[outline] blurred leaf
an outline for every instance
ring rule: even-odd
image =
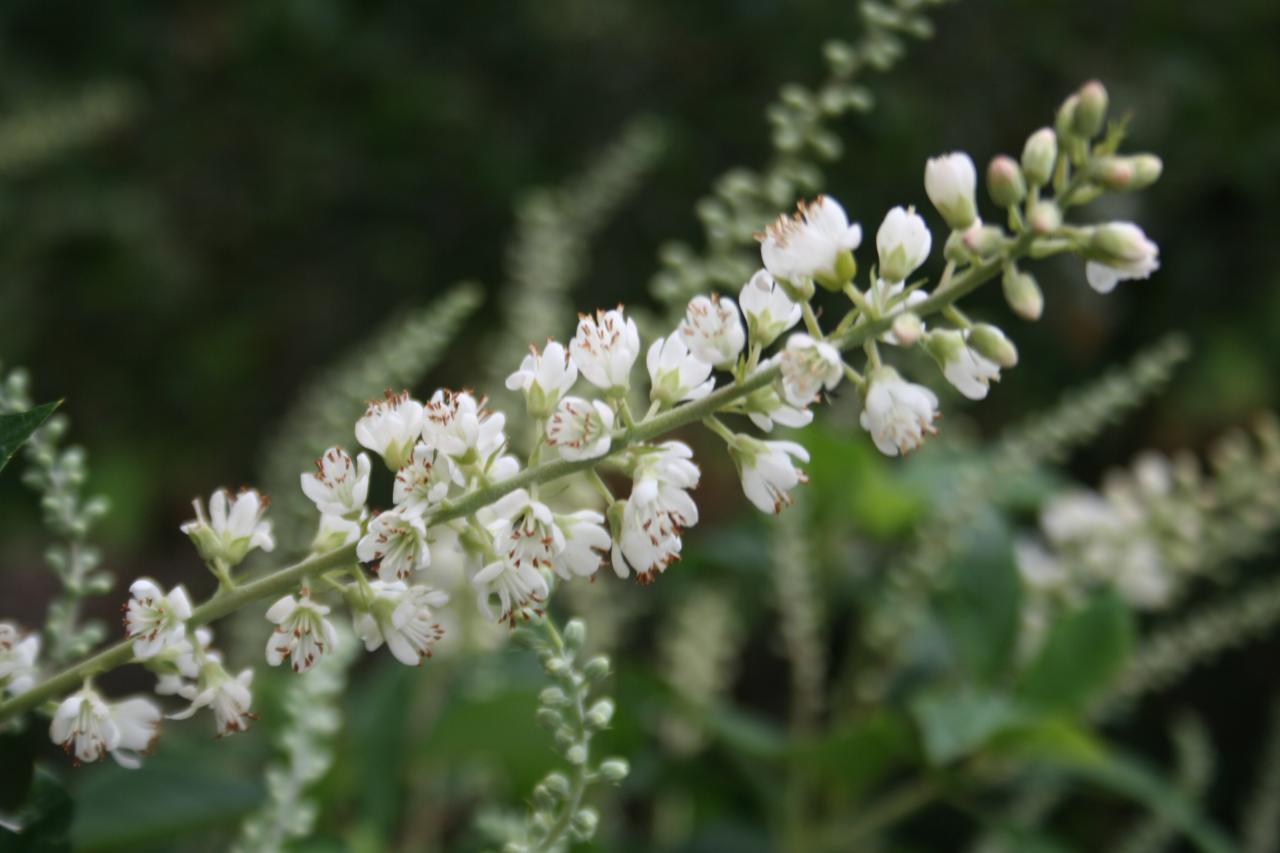
[[[924,510],[925,503],[922,493],[893,472],[869,441],[849,441],[848,435],[820,424],[805,429],[801,440],[811,453],[811,463],[807,467],[810,489],[815,496],[811,504],[818,517],[846,525],[851,519],[870,536],[885,539],[894,538],[908,531]]]
[[[61,400],[36,406],[27,411],[10,414],[0,415],[0,471],[4,468],[17,450],[30,436],[33,432],[41,426],[60,405]]]
[[[73,814],[72,800],[57,778],[44,769],[36,769],[26,801],[14,816],[16,824],[22,828],[16,833],[0,825],[0,851],[18,853],[47,853],[71,850],[69,831]],[[4,764],[5,773],[9,772],[9,764]]]
[[[414,680],[423,674],[417,669],[406,667],[394,661],[382,660],[378,668],[349,692],[346,741],[349,745],[347,751],[353,760],[360,819],[357,825],[371,825],[377,829],[379,837],[389,837],[400,815],[406,767],[412,756],[412,750],[406,748],[407,723],[412,702]]]
[[[706,710],[699,720],[711,732],[733,749],[747,755],[769,759],[782,757],[787,748],[787,735],[784,729],[770,720],[728,705],[721,705]]]
[[[1109,590],[1098,594],[1082,608],[1061,615],[1051,627],[1043,648],[1022,674],[1019,695],[1027,701],[1047,708],[1069,712],[1079,710],[1092,695],[1109,684],[1130,654],[1134,630],[1132,615],[1122,601]]]
[[[0,775],[0,812],[14,812],[26,801],[35,772],[34,760],[42,738],[37,726],[28,725],[20,730],[0,731],[0,767],[5,768]]]
[[[1048,760],[1074,764],[1080,764],[1104,760],[1106,756],[1106,745],[1073,720],[1046,716],[1015,724],[996,734],[988,744],[988,750],[1002,756],[1026,760]]]
[[[1205,853],[1235,853],[1238,849],[1225,833],[1205,815],[1174,785],[1166,781],[1158,772],[1139,760],[1114,753],[1105,761],[1076,764],[1068,762],[1068,767],[1076,776],[1141,804],[1176,828]]]
[[[792,755],[795,764],[822,779],[825,786],[837,788],[845,797],[853,797],[879,780],[885,773],[914,758],[917,751],[912,729],[905,718],[886,711],[881,711],[872,715],[839,723],[815,738],[803,741],[793,748]]]
[[[938,692],[919,697],[912,705],[911,710],[919,726],[926,756],[930,764],[943,765],[973,752],[998,733],[1026,719],[1024,710],[1007,697],[994,693],[971,690]]]
[[[950,584],[942,600],[942,615],[960,658],[966,669],[979,681],[991,682],[1004,671],[1017,639],[1021,598],[1021,587],[1008,530],[1002,522],[994,520],[971,529],[945,574]]]

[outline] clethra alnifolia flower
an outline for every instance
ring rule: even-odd
[[[623,307],[607,311],[597,311],[595,315],[580,315],[577,332],[570,345],[571,356],[580,373],[588,382],[612,396],[620,396],[630,386],[630,372],[641,350],[639,334],[635,321],[625,316]]]
[[[828,196],[820,196],[810,202],[798,202],[796,213],[791,216],[782,215],[759,235],[763,265],[774,278],[785,283],[800,296],[812,295],[811,282],[816,281],[837,288],[852,277],[855,268],[852,253],[861,244],[862,232],[858,223],[850,224],[843,208],[835,199]],[[808,282],[808,290],[802,286]]]
[[[388,469],[395,472],[406,464],[423,429],[424,409],[422,404],[411,397],[407,390],[397,394],[387,391],[384,399],[370,402],[364,415],[356,423],[355,436],[361,445],[382,456]]]
[[[181,525],[181,530],[191,538],[202,558],[208,563],[223,563],[227,568],[237,566],[250,551],[257,548],[270,553],[275,546],[271,522],[264,518],[269,501],[253,489],[242,489],[234,498],[224,488],[213,493],[209,501],[209,513],[207,518],[198,498],[192,502],[197,518]]]
[[[368,455],[361,452],[354,462],[342,447],[330,447],[316,461],[316,473],[303,473],[300,478],[302,491],[316,506],[320,513],[341,516],[357,516],[363,511],[368,493],[371,465]]]

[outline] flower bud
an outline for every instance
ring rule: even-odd
[[[1057,137],[1052,128],[1044,127],[1031,134],[1024,147],[1021,160],[1022,170],[1027,181],[1031,186],[1039,187],[1048,183],[1052,176],[1057,155]]]
[[[1043,296],[1034,277],[1011,266],[1006,269],[1002,282],[1004,295],[1011,309],[1022,318],[1032,321],[1039,320],[1043,310]]]
[[[929,332],[924,336],[924,347],[926,351],[940,366],[944,366],[949,362],[955,361],[961,354],[965,348],[965,342],[962,333],[954,329],[943,329]]]
[[[1018,164],[1010,157],[1000,154],[990,162],[987,172],[987,183],[989,194],[996,205],[1005,208],[1021,203],[1026,196],[1027,186]]]
[[[568,622],[563,631],[563,638],[564,642],[569,649],[574,650],[580,649],[585,639],[586,630],[583,621],[575,618]]]
[[[540,692],[539,699],[540,704],[549,708],[558,708],[563,707],[569,704],[569,700],[567,696],[561,688],[552,686],[544,689]]]
[[[565,753],[565,757],[568,762],[573,765],[581,765],[587,760],[588,754],[585,745],[579,743],[575,743],[568,748]]]
[[[561,657],[555,656],[549,656],[543,663],[545,672],[553,677],[563,674],[567,669],[567,664]]]
[[[1074,126],[1074,116],[1078,106],[1079,98],[1078,94],[1072,94],[1061,104],[1055,119],[1055,129],[1059,138],[1064,139],[1075,135]]]
[[[1044,199],[1033,206],[1028,217],[1028,223],[1033,233],[1040,235],[1050,234],[1058,229],[1062,223],[1061,211],[1055,203]]]
[[[598,655],[588,660],[584,666],[583,671],[584,675],[590,680],[597,680],[605,677],[609,674],[610,668],[610,662],[608,657],[604,655]]]
[[[1088,173],[1089,178],[1107,189],[1116,190],[1130,189],[1135,176],[1135,171],[1131,158],[1123,157],[1110,156],[1096,158],[1089,164]]]
[[[554,739],[558,748],[562,750],[567,750],[576,745],[581,746],[577,741],[577,734],[570,726],[565,725],[556,730],[554,734]]]
[[[584,807],[574,814],[571,825],[572,831],[579,840],[588,840],[595,835],[598,825],[598,815],[594,809]]]
[[[1098,135],[1103,127],[1108,106],[1108,93],[1100,81],[1094,80],[1085,84],[1078,93],[1078,102],[1072,118],[1073,131],[1076,135],[1085,139],[1090,139]]]
[[[966,248],[983,258],[998,253],[1003,243],[1004,234],[999,227],[988,225],[976,225],[966,230],[963,235],[963,243]]]
[[[535,720],[540,727],[550,730],[562,724],[563,721],[561,713],[551,708],[544,707],[538,709],[535,713]]]
[[[563,774],[558,772],[552,772],[545,777],[541,784],[551,793],[555,796],[561,798],[567,797],[570,792],[571,788],[570,780]]]
[[[629,766],[628,762],[621,758],[610,758],[601,763],[597,771],[602,779],[610,783],[617,784],[624,780],[629,773]]]
[[[614,704],[611,699],[604,698],[596,702],[586,713],[585,721],[588,726],[595,729],[603,729],[609,724],[614,712]]]
[[[952,230],[964,230],[973,223],[977,215],[976,203],[974,197],[976,185],[976,170],[970,157],[961,151],[928,160],[925,169],[925,186],[927,195]]]
[[[1143,189],[1152,185],[1160,178],[1163,168],[1162,159],[1152,154],[1138,154],[1130,158],[1134,168],[1134,175],[1129,189]]]
[[[906,312],[898,315],[894,320],[891,329],[899,345],[908,347],[914,345],[924,332],[924,326],[920,318],[912,312]]]
[[[968,342],[978,353],[1005,368],[1012,368],[1018,363],[1018,356],[1016,348],[1000,329],[990,324],[980,323],[974,325],[969,331]]]

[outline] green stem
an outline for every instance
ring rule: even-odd
[[[824,340],[825,336],[823,333],[811,306],[810,302],[806,301],[801,303],[803,319],[807,330],[810,335],[817,340]]]
[[[547,833],[535,846],[534,851],[552,851],[568,830],[581,805],[589,781],[590,751],[590,734],[586,721],[586,711],[584,699],[588,688],[584,678],[573,687],[573,708],[578,735],[586,753],[581,763],[575,765],[569,791],[561,812],[554,823],[548,828]],[[547,615],[540,620],[548,638],[558,654],[564,654],[565,647],[561,635],[552,621]]]
[[[431,514],[426,523],[429,527],[469,516],[512,491],[595,468],[631,445],[647,441],[703,419],[777,380],[781,369],[777,363],[742,380],[721,387],[704,398],[677,407],[615,432],[612,449],[604,456],[582,460],[555,459],[525,469],[507,479],[484,485]],[[195,610],[189,624],[200,625],[215,621],[254,601],[289,591],[306,576],[357,561],[354,544],[334,551],[318,555],[231,590],[220,592]],[[132,643],[123,640],[0,704],[0,722],[70,691],[87,675],[103,672],[128,663],[132,658]],[[936,292],[914,307],[920,317],[942,309],[996,276],[1008,260],[1026,254],[1035,242],[1029,237],[1014,242],[1009,252],[974,265],[955,276],[946,292]],[[828,340],[842,350],[852,349],[890,329],[893,318],[879,318],[853,328]]]

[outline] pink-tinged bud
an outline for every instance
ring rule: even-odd
[[[907,312],[897,316],[894,320],[891,330],[900,345],[908,347],[914,345],[920,338],[924,331],[924,326],[917,314]]]
[[[1028,218],[1028,224],[1034,233],[1040,235],[1047,235],[1057,230],[1062,225],[1062,215],[1057,205],[1051,201],[1046,200],[1038,203],[1033,207]]]
[[[1004,296],[1011,309],[1019,316],[1030,321],[1037,321],[1042,314],[1044,299],[1036,280],[1029,274],[1010,266],[1005,272],[1002,283]]]
[[[1000,207],[1005,208],[1021,203],[1026,196],[1027,186],[1018,164],[1010,157],[1000,154],[990,162],[987,172],[987,184],[989,193],[994,203]]]
[[[982,257],[986,257],[994,254],[1000,250],[1004,239],[1002,231],[998,227],[987,225],[974,225],[965,231],[963,235],[963,242],[966,248]]]

